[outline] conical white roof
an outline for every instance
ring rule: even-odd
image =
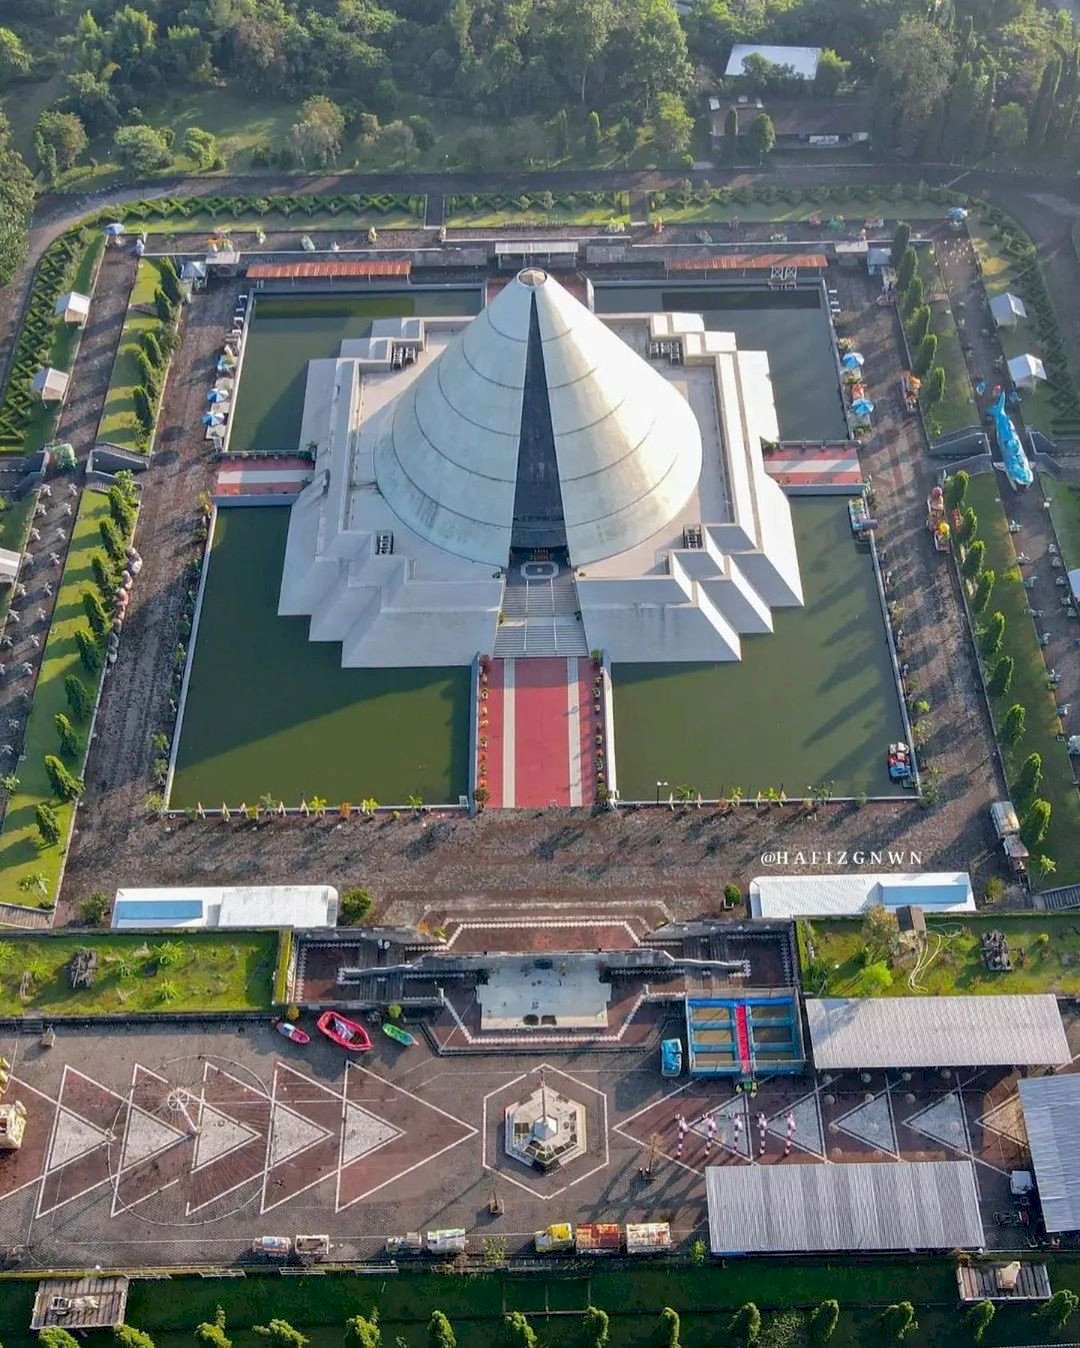
[[[669,382],[546,273],[531,268],[515,278],[373,423],[375,476],[381,493],[404,524],[430,542],[458,556],[503,567],[508,560],[513,530],[526,366],[532,310],[535,301],[570,561],[578,567],[626,551],[651,537],[681,510],[698,483],[702,461],[701,435],[688,403]]]

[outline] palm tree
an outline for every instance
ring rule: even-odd
[[[20,784],[20,778],[14,773],[8,773],[0,777],[0,788],[10,797],[16,792]]]
[[[416,793],[409,793],[406,797],[406,804],[413,810],[414,814],[418,814],[422,809],[424,804],[423,797]]]
[[[275,811],[278,802],[272,793],[266,792],[261,795],[257,807],[260,813],[271,814]]]
[[[693,801],[696,795],[695,789],[688,785],[678,785],[675,789],[674,794],[677,801],[681,803],[687,803]]]
[[[743,787],[736,785],[731,787],[728,796],[729,803],[734,807],[738,805],[742,799],[745,793]]]
[[[368,819],[373,818],[379,807],[379,802],[375,799],[371,797],[363,798],[360,804],[361,814]],[[414,798],[410,796],[407,803],[411,804]]]
[[[42,872],[33,872],[22,877],[18,882],[18,889],[25,893],[36,892],[43,896],[48,893],[48,879]]]
[[[315,796],[311,799],[310,806],[313,814],[316,819],[322,819],[325,815],[327,804],[326,799],[319,796]]]
[[[1039,872],[1041,878],[1045,878],[1053,874],[1057,868],[1056,861],[1052,858],[1044,854],[1040,854],[1035,859],[1035,864]]]
[[[770,786],[766,788],[763,794],[765,800],[769,805],[780,802],[780,792],[775,788]]]

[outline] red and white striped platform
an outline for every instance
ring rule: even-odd
[[[297,456],[264,460],[250,459],[239,461],[223,460],[219,466],[215,492],[218,497],[231,497],[261,495],[297,495],[312,479],[314,470],[311,461]]]

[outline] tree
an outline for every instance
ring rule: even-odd
[[[523,1312],[512,1312],[504,1317],[502,1341],[506,1348],[538,1348],[538,1341],[535,1333]]]
[[[119,124],[120,114],[117,100],[107,80],[90,71],[81,71],[69,75],[66,84],[67,93],[60,106],[60,110],[77,115],[89,136],[111,134]]]
[[[442,1311],[434,1310],[431,1315],[428,1326],[428,1338],[429,1348],[457,1348],[456,1336],[446,1315]]]
[[[1041,755],[1036,751],[1027,756],[1021,766],[1016,782],[1016,791],[1018,796],[1025,797],[1032,795],[1037,791],[1042,779],[1042,764]]]
[[[98,890],[80,905],[80,918],[85,926],[98,926],[104,922],[110,911],[111,902],[107,894]],[[222,1344],[215,1345],[215,1348],[232,1348],[227,1340]]]
[[[112,567],[109,561],[103,553],[95,552],[91,558],[91,570],[100,594],[105,599],[111,599],[116,589],[117,581]]]
[[[997,654],[1001,647],[1005,630],[1006,622],[1004,615],[999,611],[995,611],[991,616],[986,626],[982,629],[979,641],[980,648],[984,656],[989,657]]]
[[[595,157],[598,153],[601,145],[602,135],[599,114],[594,110],[589,113],[586,123],[584,138],[584,144],[586,152],[590,157]]]
[[[144,435],[148,436],[153,429],[155,421],[155,415],[153,402],[149,393],[144,385],[137,385],[132,392],[132,401],[136,419]]]
[[[1055,872],[1057,868],[1057,863],[1051,857],[1041,853],[1035,856],[1033,863],[1036,869],[1040,879],[1044,879]]]
[[[995,572],[990,568],[979,573],[975,591],[972,601],[973,610],[978,614],[983,613],[987,607],[992,594],[996,578]]]
[[[932,407],[940,403],[944,397],[946,386],[946,375],[944,367],[938,363],[931,367],[921,389],[923,400],[927,406]]]
[[[755,1303],[747,1302],[736,1311],[729,1323],[728,1332],[738,1345],[744,1345],[748,1348],[756,1343],[761,1334],[761,1314]]]
[[[841,84],[847,76],[851,63],[842,59],[829,47],[820,52],[817,68],[814,79],[814,93],[826,97],[835,96]]]
[[[61,112],[46,110],[39,118],[35,128],[34,137],[35,154],[41,167],[45,150],[51,152],[52,162],[61,171],[70,169],[87,147],[88,139],[84,125],[78,116],[71,112]]]
[[[733,165],[736,161],[738,156],[738,139],[739,117],[737,108],[733,106],[728,111],[725,118],[724,135],[724,157],[726,162]]]
[[[615,147],[624,160],[629,158],[637,147],[639,131],[637,125],[625,118],[618,123],[615,132]]]
[[[382,1335],[375,1317],[369,1318],[362,1315],[357,1315],[346,1320],[345,1325],[345,1342],[346,1348],[382,1348]]]
[[[894,269],[899,268],[901,261],[906,255],[909,249],[911,230],[909,223],[901,221],[895,230],[892,242],[890,256],[890,262]]]
[[[432,123],[422,115],[414,114],[407,119],[407,124],[412,131],[417,148],[423,154],[434,146],[436,137]]]
[[[583,1348],[608,1348],[610,1341],[610,1334],[609,1317],[606,1312],[596,1306],[589,1306],[582,1319],[582,1332],[581,1337]]]
[[[84,590],[82,597],[83,609],[95,637],[100,641],[106,637],[111,627],[111,621],[98,595],[93,590]]]
[[[985,553],[985,545],[982,540],[976,540],[967,546],[961,568],[962,574],[968,579],[973,579],[982,572]]]
[[[154,1344],[150,1335],[130,1325],[122,1324],[115,1327],[113,1331],[114,1343],[120,1348],[154,1348]]]
[[[916,311],[923,306],[924,288],[922,278],[916,273],[902,295],[902,315],[907,320]],[[925,340],[926,333],[922,339]]]
[[[909,314],[907,322],[907,331],[909,343],[917,347],[930,330],[931,312],[929,306],[922,304]]]
[[[60,740],[61,754],[68,758],[76,758],[81,750],[82,745],[68,716],[63,713],[56,713],[54,717],[54,724]]]
[[[113,153],[123,168],[135,175],[146,175],[167,167],[171,161],[171,151],[162,133],[147,125],[138,124],[119,127],[113,138]]]
[[[197,127],[189,127],[185,132],[181,145],[182,152],[194,161],[196,168],[200,170],[213,168],[218,158],[217,138],[212,134]]]
[[[122,537],[130,537],[133,531],[136,519],[136,509],[134,501],[118,486],[112,485],[107,492],[107,496],[111,518],[116,528]],[[144,351],[139,353],[145,355]]]
[[[35,807],[35,823],[43,846],[48,847],[54,846],[59,842],[61,834],[60,823],[52,806],[45,802],[39,802]]]
[[[1028,122],[1027,147],[1037,153],[1044,148],[1048,127],[1056,102],[1057,90],[1061,69],[1060,61],[1051,57],[1044,67],[1037,95],[1032,105]]]
[[[416,142],[411,128],[404,122],[399,119],[388,123],[380,128],[377,139],[378,150],[388,164],[407,168],[416,155]]]
[[[172,304],[177,307],[181,302],[183,293],[178,276],[174,270],[163,265],[161,271],[161,289]]]
[[[873,904],[866,912],[860,931],[860,938],[863,945],[874,959],[889,959],[896,949],[899,941],[899,928],[896,913],[882,904]]]
[[[1022,738],[1025,732],[1026,714],[1026,708],[1021,704],[1017,703],[1010,706],[1003,721],[1002,730],[1003,736],[1008,743],[1015,744]]]
[[[832,1338],[839,1322],[840,1310],[838,1302],[833,1299],[828,1299],[819,1304],[810,1315],[808,1325],[810,1341],[814,1348],[823,1348]]]
[[[556,50],[564,63],[567,74],[577,87],[581,104],[585,105],[587,80],[592,67],[604,51],[615,20],[615,7],[611,0],[556,0],[551,9],[552,28],[558,36]]]
[[[145,11],[137,9],[131,5],[126,5],[115,11],[109,31],[107,44],[109,57],[125,74],[130,83],[135,84],[145,82],[154,77],[153,58],[156,36],[156,24]]]
[[[748,145],[759,164],[763,164],[775,146],[776,142],[776,136],[774,124],[767,113],[762,112],[757,115],[750,124],[747,136]]]
[[[896,27],[883,35],[876,52],[877,76],[873,86],[874,109],[872,137],[878,150],[885,152],[896,149],[909,154],[915,150],[936,106],[945,99],[955,64],[954,44],[950,34],[927,18],[909,15],[902,18]]]
[[[58,1327],[47,1327],[38,1332],[38,1343],[44,1348],[80,1348],[79,1340],[67,1331]]]
[[[962,509],[964,503],[969,482],[969,474],[962,469],[946,478],[943,491],[945,504],[948,509]]]
[[[970,1307],[967,1312],[965,1318],[968,1327],[972,1332],[974,1342],[981,1343],[989,1326],[995,1315],[995,1305],[989,1300],[984,1300]]]
[[[67,802],[74,801],[82,792],[84,788],[83,782],[69,771],[60,758],[54,755],[46,755],[44,762],[45,769],[54,793],[62,801]]]
[[[681,1348],[681,1320],[678,1312],[672,1308],[664,1307],[660,1314],[662,1329],[664,1348]]]
[[[172,301],[163,289],[159,286],[155,291],[153,299],[155,312],[161,323],[167,328],[174,324],[178,311],[176,303]],[[159,342],[164,335],[160,334]]]
[[[908,246],[902,254],[896,268],[896,286],[900,293],[906,292],[916,274],[918,259],[913,247]]]
[[[677,94],[665,91],[657,94],[655,111],[652,121],[654,137],[659,147],[667,156],[676,156],[687,152],[693,134],[694,122],[681,97]]]
[[[562,160],[568,156],[570,151],[570,138],[568,116],[565,108],[560,108],[555,117],[552,126],[554,142],[554,152],[556,159]]]
[[[917,1330],[918,1326],[911,1302],[905,1300],[888,1306],[880,1317],[879,1322],[882,1331],[889,1343],[901,1343],[905,1337]]]
[[[1006,154],[1020,149],[1025,143],[1027,137],[1028,115],[1019,103],[1009,102],[994,110],[992,118],[991,138],[995,149]]]
[[[947,98],[942,150],[945,157],[951,160],[973,152],[974,127],[978,114],[982,82],[978,71],[972,63],[967,62],[960,67]]]
[[[1061,1330],[1080,1305],[1080,1297],[1068,1288],[1055,1292],[1045,1304],[1035,1313],[1037,1318],[1045,1320],[1056,1330]],[[56,1348],[69,1348],[68,1344]],[[45,1331],[38,1337],[40,1342]]]
[[[1052,810],[1051,804],[1044,799],[1035,798],[1022,819],[1020,834],[1022,840],[1031,852],[1038,848],[1044,840],[1049,827]]]
[[[157,334],[152,330],[146,330],[141,337],[141,347],[148,360],[155,369],[161,369],[165,359]]]
[[[264,1326],[253,1326],[253,1332],[270,1340],[272,1348],[306,1348],[309,1339],[284,1319],[273,1318]]]
[[[938,337],[932,332],[927,334],[917,348],[913,358],[913,364],[914,372],[921,377],[926,375],[936,359],[938,344]]]
[[[65,695],[72,714],[77,721],[85,721],[91,713],[93,706],[93,698],[83,682],[77,674],[69,673],[64,680]]]
[[[27,75],[31,68],[31,59],[18,35],[8,27],[0,27],[0,84],[8,83],[11,79]]]
[[[973,507],[969,506],[963,512],[960,526],[958,530],[958,536],[960,540],[970,544],[976,537],[978,530],[978,517]]]
[[[91,631],[87,628],[78,628],[75,633],[75,642],[82,665],[90,674],[95,674],[101,669],[102,659],[102,652]]]
[[[173,74],[178,81],[189,84],[204,84],[212,77],[211,46],[196,26],[188,24],[167,27],[164,43],[159,44],[160,58],[163,68]]]
[[[334,162],[340,150],[345,124],[345,117],[338,105],[325,96],[317,95],[306,100],[301,106],[298,119],[289,131],[289,143],[296,153],[302,165],[313,165],[323,167]]]
[[[363,888],[350,888],[344,892],[341,898],[339,913],[339,921],[346,925],[361,924],[370,912],[373,905],[373,897],[370,890]]]
[[[0,114],[0,288],[8,283],[26,255],[29,218],[34,203],[34,190],[32,176],[21,158],[10,146],[7,119]]]

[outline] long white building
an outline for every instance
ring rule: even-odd
[[[739,660],[742,635],[771,632],[773,609],[801,605],[803,597],[789,504],[764,467],[761,443],[779,435],[766,353],[739,351],[732,334],[708,332],[700,315],[667,313],[599,318],[545,272],[529,268],[509,283],[475,319],[377,319],[370,338],[343,342],[338,357],[309,363],[301,445],[316,449],[316,477],[292,507],[278,613],[310,616],[310,639],[340,642],[345,667],[460,665],[483,653],[518,655],[605,651],[613,661]]]

